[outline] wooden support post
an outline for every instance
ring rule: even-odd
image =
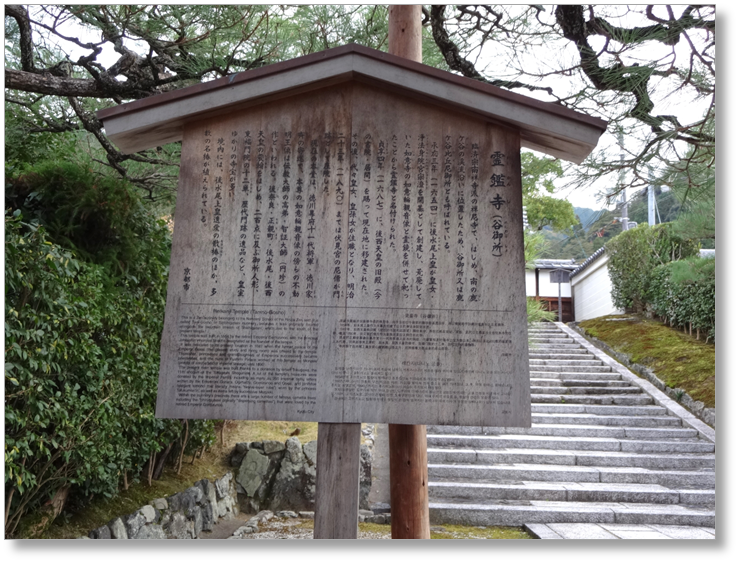
[[[391,502],[391,531],[393,539],[430,539],[428,499],[428,480],[426,430],[425,425],[405,425],[389,424],[389,451]],[[421,31],[422,11],[420,5],[390,5],[389,10],[389,45],[388,52],[418,62],[422,62],[422,52]]]
[[[422,425],[409,425],[389,424],[389,449],[391,508],[391,534],[393,539],[430,539],[430,532],[428,498],[428,473],[426,435],[426,427]]]
[[[319,423],[316,459],[316,488],[314,534],[314,539],[356,539],[358,531],[358,508],[361,423]]]
[[[389,10],[389,20],[388,53],[422,63],[422,52],[421,29],[422,14],[421,5],[390,5]]]

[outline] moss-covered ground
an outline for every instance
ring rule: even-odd
[[[678,330],[668,327],[658,321],[641,318],[630,315],[610,315],[578,323],[587,335],[593,336],[604,342],[618,352],[628,355],[631,361],[649,367],[668,387],[684,389],[694,400],[702,401],[708,407],[715,408],[715,344],[708,344]]]

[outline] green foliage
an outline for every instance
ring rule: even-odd
[[[623,232],[611,240],[605,245],[609,257],[608,268],[612,284],[612,296],[614,305],[619,308],[627,309],[634,308],[637,313],[642,313],[649,298],[649,292],[655,268],[668,262],[695,255],[699,251],[695,241],[683,239],[675,234],[669,223],[650,227],[645,223],[634,228]]]
[[[161,238],[166,236],[160,226],[156,226],[133,189],[123,180],[112,176],[96,174],[91,167],[72,162],[48,161],[31,167],[10,182],[6,189],[6,203],[24,212],[24,217],[44,225],[54,240],[63,246],[76,252],[81,258],[103,265],[119,274],[146,266],[136,262],[147,249],[157,249],[156,261],[168,263],[169,242]],[[154,236],[156,240],[147,240],[141,237]]]
[[[655,190],[656,207],[659,214],[659,223],[663,223],[672,222],[677,219],[680,212],[681,204],[673,191],[661,191],[658,186]],[[628,212],[629,220],[639,223],[648,223],[648,189],[641,190],[630,199],[628,205]]]
[[[544,157],[539,157],[529,151],[523,151],[521,156],[523,204],[526,208],[526,212],[529,224],[533,230],[541,231],[546,225],[555,231],[571,231],[572,227],[579,225],[573,206],[567,201],[546,195],[555,191],[554,180],[561,177],[563,173],[560,160]]]
[[[528,198],[524,201],[527,216],[531,229],[540,230],[547,225],[555,231],[572,231],[572,228],[579,225],[579,221],[574,212],[574,208],[570,202],[549,196],[542,195]]]
[[[535,299],[535,298],[527,296],[527,321],[528,325],[539,322],[553,322],[557,317],[557,312],[545,310],[542,302]]]
[[[113,496],[126,472],[135,480],[150,456],[180,438],[181,422],[154,418],[159,364],[159,343],[162,330],[171,238],[165,223],[148,215],[129,187],[117,180],[110,181],[73,166],[42,164],[7,182],[8,204],[16,210],[5,214],[6,277],[5,282],[5,429],[5,459],[6,498],[10,499],[5,535],[12,534],[22,516],[49,501],[58,490],[69,488],[71,499],[81,499],[96,495]],[[201,421],[190,422],[191,446],[212,440],[212,427]],[[22,211],[33,219],[24,223]]]
[[[524,231],[524,252],[526,267],[528,269],[533,269],[535,260],[541,257],[547,246],[547,241],[542,232],[533,232]],[[555,319],[555,313],[545,310],[542,303],[531,297],[527,297],[527,323],[530,325],[537,322],[552,321]]]
[[[555,189],[554,183],[554,179],[562,177],[563,172],[560,160],[554,158],[544,157],[539,157],[529,151],[521,151],[521,157],[522,179],[522,191],[525,198],[541,195],[540,190],[542,189],[547,193],[553,193]]]
[[[705,259],[696,256],[656,267],[650,284],[649,299],[650,306],[654,313],[672,326],[689,327],[691,334],[694,329],[698,335],[702,332],[708,340],[715,340],[715,259]]]

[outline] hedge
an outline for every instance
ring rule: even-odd
[[[608,254],[608,270],[612,285],[612,297],[615,307],[625,309],[635,309],[638,314],[643,313],[647,304],[655,268],[673,261],[692,256],[698,253],[698,246],[695,241],[683,239],[674,233],[669,223],[651,227],[647,224],[642,224],[632,229],[623,232],[606,243],[605,247]]]
[[[692,258],[659,266],[654,271],[649,293],[649,305],[653,313],[672,326],[685,328],[689,333],[696,331],[696,337],[701,339],[701,334],[705,336],[706,341],[715,341],[715,259]]]
[[[23,177],[8,180],[5,199],[18,209],[5,212],[5,445],[6,537],[12,536],[23,516],[49,504],[55,508],[52,520],[67,500],[78,504],[96,495],[112,496],[129,481],[152,476],[152,469],[171,451],[178,455],[184,442],[192,449],[214,441],[213,422],[158,419],[154,417],[171,238],[164,221],[153,219],[129,187],[115,179],[107,179],[69,164],[42,165]],[[186,425],[191,439],[184,439]]]

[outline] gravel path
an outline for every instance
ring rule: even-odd
[[[267,539],[271,540],[278,539],[313,539],[313,521],[309,519],[297,518],[283,518],[275,517],[270,521],[260,525],[258,532],[247,534],[242,538],[233,539],[254,540]],[[205,532],[201,534],[200,539],[227,539],[253,515],[240,513],[236,518],[219,522],[210,533]],[[391,539],[390,526],[387,526],[387,532],[359,532],[358,539]]]

